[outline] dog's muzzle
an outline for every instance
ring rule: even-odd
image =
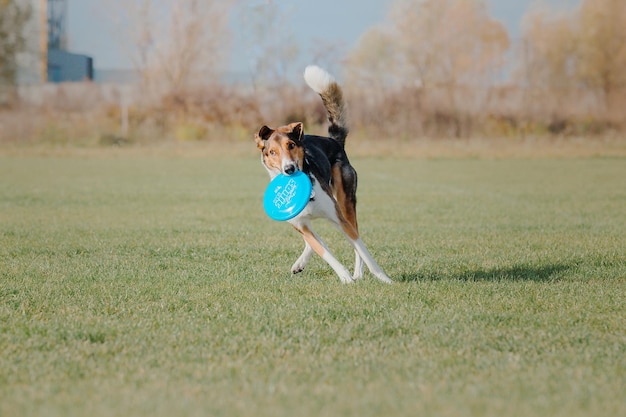
[[[297,170],[297,166],[293,164],[292,164],[285,166],[283,169],[283,173],[286,175],[290,175],[294,174]]]

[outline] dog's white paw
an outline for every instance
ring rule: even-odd
[[[291,270],[292,274],[297,274],[301,272],[305,269],[306,263],[307,262],[302,262],[299,260],[292,265]]]
[[[342,284],[353,284],[355,281],[351,275],[347,276],[349,277],[340,277]]]
[[[381,271],[382,272],[377,272],[372,274],[379,280],[383,282],[388,284],[392,284],[394,281],[389,278],[385,273]]]
[[[350,284],[355,282],[354,278],[352,276],[349,271],[345,270],[340,273],[338,273],[340,279],[343,284]]]

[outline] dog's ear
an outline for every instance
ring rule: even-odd
[[[257,147],[262,150],[264,149],[265,145],[265,141],[268,140],[274,131],[270,128],[264,125],[259,131],[259,132],[255,134],[255,142],[257,143]]]
[[[293,140],[297,142],[301,142],[303,135],[303,124],[302,122],[298,122],[296,123],[292,123],[288,125],[291,129],[291,132],[289,133],[289,137]]]

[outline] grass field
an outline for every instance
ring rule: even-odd
[[[384,285],[369,276],[354,285],[342,285],[327,265],[315,257],[303,273],[293,277],[288,271],[304,245],[291,227],[267,219],[262,211],[261,196],[268,179],[256,156],[190,158],[118,154],[105,156],[0,156],[0,416],[340,416],[432,415],[437,416],[626,416],[626,158],[511,159],[426,159],[352,158],[360,175],[359,206],[361,232],[373,255],[396,284]],[[320,222],[317,229],[340,259],[352,266],[353,254],[338,232]]]

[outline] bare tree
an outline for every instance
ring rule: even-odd
[[[523,40],[524,46],[523,55],[524,75],[521,81],[537,87],[562,89],[568,87],[574,75],[574,68],[571,64],[576,48],[575,29],[572,25],[571,18],[566,15],[558,15],[554,16],[542,10],[535,10],[528,13],[524,18],[523,31]]]
[[[386,26],[373,29],[372,37],[366,35],[354,53],[356,55],[367,55],[373,36],[383,40],[377,43],[395,47],[385,53],[385,59],[393,61],[387,68],[392,67],[402,83],[418,83],[422,85],[433,85],[471,83],[493,76],[503,64],[503,55],[509,45],[508,34],[502,24],[489,17],[485,0],[394,0]],[[370,61],[378,61],[378,55],[372,54]]]
[[[556,114],[552,117],[564,118],[577,114],[589,113],[590,109],[583,107],[581,103],[590,101],[582,98],[593,96],[597,97],[596,113],[601,108],[603,117],[623,117],[623,106],[626,100],[626,55],[626,3],[621,0],[584,0],[580,6],[568,13],[558,13],[548,9],[534,10],[525,17],[523,40],[524,46],[523,51],[522,66],[518,73],[522,75],[520,80],[533,91],[531,101],[540,103],[540,111]],[[537,100],[537,95],[542,95],[545,99]]]
[[[504,26],[490,17],[485,0],[394,0],[386,24],[373,29],[364,36],[348,61],[349,72],[360,74],[367,79],[386,79],[400,89],[413,88],[431,92],[438,89],[437,106],[447,112],[455,126],[455,135],[464,134],[459,123],[460,113],[484,106],[489,96],[485,93],[503,66],[505,53],[509,46],[509,38]],[[406,120],[416,120],[411,114]]]
[[[332,74],[337,74],[340,72],[340,68],[346,54],[347,48],[346,44],[342,42],[338,42],[334,40],[327,40],[318,38],[313,40],[313,44],[310,50],[309,61],[328,70]]]
[[[293,64],[296,60],[300,52],[294,36],[288,26],[283,23],[292,17],[288,8],[282,8],[275,2],[269,1],[241,2],[238,14],[245,27],[246,44],[249,45],[248,52],[248,57],[251,67],[251,77],[254,87],[258,88],[283,84],[291,77]]]
[[[0,0],[0,105],[5,105],[11,102],[15,97],[14,87],[17,82],[18,58],[18,54],[24,51],[27,45],[24,29],[31,15],[31,8],[29,4],[21,2],[17,0]]]
[[[626,3],[622,0],[584,0],[581,6],[578,18],[577,45],[577,71],[580,81],[599,92],[603,99],[605,110],[612,112],[623,112],[619,100],[626,92]]]
[[[516,80],[522,87],[525,93],[522,111],[527,112],[526,116],[536,119],[549,118],[561,118],[555,113],[563,113],[571,93],[576,85],[576,69],[574,61],[577,47],[575,34],[576,30],[570,15],[561,13],[553,14],[544,9],[534,9],[525,16],[523,24],[523,36],[520,62],[522,67],[516,71]]]
[[[117,9],[124,13],[125,21],[122,25],[127,33],[126,40],[132,44],[132,59],[140,73],[144,84],[153,88],[159,87],[160,92],[172,92],[188,90],[196,85],[215,82],[226,62],[230,35],[228,27],[228,15],[234,0],[127,0],[118,2]]]
[[[369,86],[373,92],[393,87],[399,82],[403,83],[407,80],[400,80],[398,77],[398,70],[396,66],[396,58],[394,44],[395,38],[388,28],[384,27],[374,27],[367,31],[361,38],[357,47],[349,53],[346,63],[345,68],[348,75],[347,79],[349,83],[355,84],[359,88]]]

